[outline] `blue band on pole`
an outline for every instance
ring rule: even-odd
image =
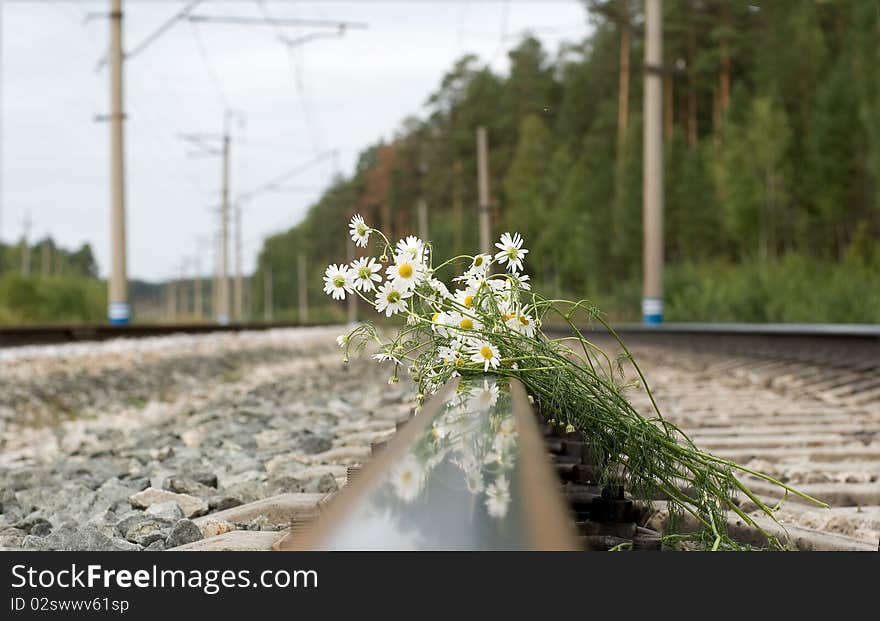
[[[113,302],[108,305],[108,319],[110,324],[115,325],[127,325],[130,320],[130,306],[125,302]]]
[[[661,298],[643,298],[642,303],[642,308],[643,322],[646,324],[650,324],[654,325],[663,323],[663,302]]]

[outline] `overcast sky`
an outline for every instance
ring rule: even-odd
[[[140,54],[126,61],[126,149],[129,276],[157,280],[177,273],[183,260],[199,256],[202,274],[212,270],[211,239],[218,225],[212,209],[219,201],[221,161],[215,157],[193,157],[179,133],[220,133],[226,106],[244,112],[244,124],[233,124],[232,195],[249,190],[327,151],[338,151],[289,181],[285,193],[266,193],[246,204],[243,229],[245,271],[252,271],[263,237],[296,224],[329,181],[336,165],[343,174],[351,173],[358,151],[382,137],[390,137],[405,116],[424,114],[424,102],[457,57],[473,51],[499,71],[507,72],[507,53],[528,27],[554,54],[561,41],[579,41],[589,32],[583,5],[574,0],[494,1],[301,2],[290,0],[267,0],[265,6],[273,17],[365,22],[368,29],[347,31],[344,36],[319,38],[297,47],[294,62],[273,27],[179,23]],[[93,119],[108,112],[108,74],[95,69],[109,42],[106,18],[85,19],[89,12],[106,12],[110,0],[2,0],[2,207],[0,237],[7,242],[20,239],[25,212],[32,217],[31,240],[50,234],[67,247],[91,242],[103,275],[109,261],[109,126]],[[169,0],[125,0],[125,48],[131,49],[185,4]],[[206,1],[194,14],[260,16],[257,1]],[[318,29],[289,26],[283,29],[292,39]]]

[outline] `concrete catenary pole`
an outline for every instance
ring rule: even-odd
[[[230,139],[228,127],[223,136],[222,159],[222,186],[220,267],[219,280],[217,321],[221,324],[229,324],[229,292],[228,288],[229,260],[228,252],[229,246],[229,169]]]
[[[480,252],[490,254],[492,246],[491,241],[490,206],[488,151],[488,139],[486,127],[480,126],[477,130],[477,153],[478,175],[479,207],[479,218]]]
[[[30,276],[30,251],[29,240],[30,230],[32,223],[30,212],[26,210],[22,224],[21,259],[21,272],[23,276]]]
[[[202,293],[203,289],[203,282],[201,270],[201,260],[198,254],[193,258],[194,272],[194,314],[196,320],[200,321],[204,318]]]
[[[242,269],[242,210],[241,203],[237,202],[235,208],[236,229],[235,234],[235,267],[234,290],[234,318],[237,323],[243,321],[243,292]]]
[[[308,289],[306,262],[306,257],[304,252],[300,251],[298,254],[298,293],[299,315],[299,323],[303,324],[307,324],[309,320]]]
[[[52,250],[51,245],[50,238],[48,234],[41,244],[41,274],[43,278],[45,278],[51,275]]]
[[[264,269],[264,281],[263,285],[264,299],[264,319],[267,323],[273,321],[273,280],[272,269],[267,265]]]
[[[643,264],[644,274],[642,307],[643,321],[649,324],[658,324],[663,322],[663,267],[664,259],[663,236],[663,194],[664,190],[663,173],[662,117],[662,0],[646,0],[646,26],[644,82],[644,126],[643,205]]]
[[[428,213],[427,201],[423,198],[419,198],[417,205],[418,228],[419,236],[422,240],[427,241],[429,238]]]
[[[110,274],[108,282],[108,319],[111,324],[127,324],[130,319],[130,308],[128,302],[125,206],[124,136],[123,131],[124,114],[123,105],[123,19],[122,0],[111,0],[110,21],[110,114],[109,119],[111,131],[111,257]]]

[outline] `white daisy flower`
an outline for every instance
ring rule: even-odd
[[[349,227],[351,238],[357,246],[366,248],[371,230],[365,223],[363,217],[359,215],[356,215],[352,217]]]
[[[379,313],[385,312],[386,316],[389,317],[406,309],[406,299],[412,295],[412,292],[401,289],[395,281],[388,281],[379,287],[376,299],[376,308]]]
[[[456,327],[460,330],[479,330],[482,326],[481,322],[471,316],[452,311],[448,313],[449,321],[449,325],[452,327]]]
[[[460,341],[455,340],[448,346],[442,346],[438,348],[438,356],[442,362],[450,366],[459,367],[463,366],[466,361],[465,353],[462,351],[463,347]]]
[[[506,515],[511,499],[509,487],[509,483],[506,477],[501,476],[486,488],[486,505],[489,515],[496,518],[501,518]]]
[[[443,336],[447,336],[448,332],[446,328],[450,323],[449,315],[444,310],[439,312],[434,312],[431,317],[432,331]]]
[[[424,263],[425,257],[425,246],[424,242],[415,236],[409,236],[404,239],[399,240],[396,246],[398,255],[406,255],[409,259],[420,263]]]
[[[326,294],[331,295],[334,300],[344,300],[347,293],[352,293],[352,275],[347,265],[339,264],[341,265],[330,264],[325,271],[324,284],[324,290]]]
[[[523,240],[519,233],[514,233],[512,237],[509,233],[505,233],[500,237],[500,242],[494,245],[501,250],[494,257],[502,264],[506,263],[509,270],[514,273],[523,270],[522,261],[529,250],[522,248]]]
[[[474,258],[471,265],[465,273],[465,276],[472,277],[484,277],[487,273],[492,260],[492,256],[488,254],[477,254]]]
[[[535,322],[530,315],[522,313],[505,315],[505,322],[508,327],[515,331],[523,334],[528,337],[534,337],[536,329]]]
[[[426,478],[426,474],[424,469],[414,456],[410,455],[399,461],[390,474],[391,484],[395,495],[401,500],[405,502],[410,502],[416,499],[421,492],[424,486]]]
[[[350,265],[355,289],[366,292],[374,290],[376,286],[373,281],[381,282],[382,278],[378,273],[381,269],[381,265],[373,258],[362,257],[353,261]]]
[[[373,354],[372,358],[380,362],[386,362],[393,361],[399,364],[399,362],[395,357],[390,354],[383,351],[375,354]]]
[[[445,284],[441,281],[435,278],[430,278],[428,284],[434,293],[435,299],[446,299],[451,297],[449,290]]]
[[[469,348],[472,354],[471,361],[484,364],[484,372],[487,372],[490,366],[494,369],[498,367],[500,363],[500,356],[499,351],[495,345],[488,341],[482,340],[478,340]]]
[[[459,304],[469,309],[475,307],[477,288],[475,287],[469,286],[465,289],[461,290],[456,290],[453,295],[453,299]]]
[[[340,335],[336,337],[336,342],[339,347],[342,348],[347,344],[348,340],[348,336],[346,335]]]
[[[386,275],[389,280],[393,281],[400,289],[410,291],[420,282],[424,274],[424,268],[423,264],[411,258],[408,253],[398,253],[395,257],[395,262],[386,269]]]

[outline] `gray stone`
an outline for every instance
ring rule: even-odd
[[[46,537],[37,537],[29,534],[22,542],[22,548],[33,550],[72,551],[127,551],[140,550],[141,546],[116,537],[107,537],[92,525],[81,526],[75,523],[68,522],[61,525]]]
[[[205,485],[193,479],[182,477],[173,476],[166,478],[163,482],[162,487],[167,490],[177,493],[186,494],[199,497],[207,497],[216,494],[216,489]]]
[[[298,448],[307,454],[311,454],[323,452],[329,450],[332,446],[332,441],[330,438],[323,436],[314,434],[307,431],[300,436],[298,443]]]
[[[147,514],[173,522],[185,517],[184,513],[176,501],[169,501],[153,504],[145,510]]]
[[[147,552],[164,551],[166,548],[165,541],[160,539],[153,542],[143,549]]]
[[[187,471],[186,477],[208,487],[217,488],[218,484],[218,479],[217,475],[211,472],[203,471]]]
[[[17,548],[21,546],[22,542],[28,535],[25,531],[15,528],[5,528],[0,531],[0,548]]]
[[[34,536],[43,537],[49,534],[52,529],[52,524],[47,520],[34,514],[32,514],[27,517],[13,524],[14,527]]]
[[[145,546],[158,539],[166,539],[170,528],[174,522],[144,513],[139,515],[131,516],[119,522],[116,527],[119,534],[123,536],[126,540]]]
[[[187,519],[183,519],[175,523],[165,541],[165,547],[171,548],[195,542],[202,539],[203,535],[200,529],[193,521]]]
[[[145,509],[155,504],[173,501],[177,503],[188,518],[205,514],[208,510],[208,503],[197,497],[186,494],[180,494],[151,487],[136,494],[132,495],[129,499],[132,507]]]
[[[241,500],[233,496],[219,495],[208,498],[208,502],[210,511],[220,511],[232,508],[243,504]]]

